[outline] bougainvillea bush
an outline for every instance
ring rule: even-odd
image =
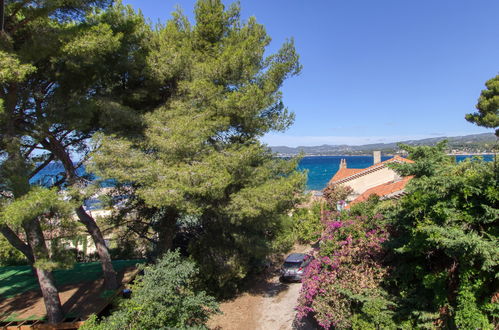
[[[301,319],[311,313],[322,328],[328,329],[332,327],[340,329],[347,328],[389,328],[393,326],[391,308],[393,304],[387,299],[387,295],[380,285],[387,274],[387,270],[382,264],[385,254],[382,244],[387,238],[388,234],[383,225],[382,217],[378,215],[370,219],[364,216],[358,216],[342,220],[334,220],[340,217],[338,213],[328,213],[323,222],[324,228],[319,249],[315,251],[315,259],[310,263],[303,280],[302,290],[299,298],[298,315]]]

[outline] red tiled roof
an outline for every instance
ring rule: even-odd
[[[414,176],[407,176],[398,181],[394,181],[379,185],[371,188],[367,190],[351,202],[350,201],[349,206],[353,205],[360,202],[367,200],[371,195],[376,195],[381,197],[385,197],[398,192],[402,192],[407,184]]]
[[[350,177],[358,177],[370,173],[374,170],[384,168],[385,164],[395,162],[414,163],[414,161],[396,155],[394,157],[382,162],[373,165],[364,169],[355,169],[343,168],[339,169],[337,173],[333,177],[330,181],[330,183],[335,183],[342,180],[346,179]]]
[[[332,177],[331,182],[343,179],[344,178],[348,177],[363,171],[365,169],[346,168],[340,168],[334,176]]]

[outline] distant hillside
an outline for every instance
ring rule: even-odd
[[[433,145],[445,139],[449,140],[449,152],[454,153],[484,153],[492,151],[492,145],[497,142],[494,133],[484,133],[471,135],[452,137],[440,137],[417,140],[412,140],[389,143],[385,143],[369,144],[357,146],[341,145],[302,146],[296,148],[283,146],[271,146],[272,151],[282,156],[289,156],[296,155],[302,152],[306,155],[357,155],[370,154],[377,149],[385,153],[396,153],[400,151],[397,144],[402,143],[410,145]]]

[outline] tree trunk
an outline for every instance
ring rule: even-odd
[[[24,254],[28,260],[30,264],[34,264],[34,259],[33,254],[29,246],[23,242],[11,228],[6,225],[0,225],[0,231],[10,244],[15,248]]]
[[[87,231],[91,236],[94,242],[101,264],[105,282],[105,287],[110,290],[119,288],[119,284],[117,278],[117,274],[114,269],[112,264],[110,255],[102,234],[94,219],[84,210],[83,206],[81,206],[76,209],[76,213],[81,223],[85,225]],[[49,137],[49,141],[42,142],[45,148],[49,149],[62,163],[64,166],[69,185],[76,183],[78,178],[75,167],[69,155],[60,142],[55,137]]]
[[[53,324],[62,322],[64,317],[60,300],[51,270],[44,270],[40,265],[36,265],[36,262],[49,261],[49,254],[39,222],[35,219],[24,224],[24,229],[25,229],[29,244],[33,253],[35,264],[34,264],[40,287],[43,297],[46,309],[48,320],[48,322]]]
[[[104,239],[102,234],[94,219],[84,210],[83,206],[81,206],[75,210],[80,220],[86,227],[93,240],[100,259],[103,271],[106,289],[110,290],[118,288],[119,284],[117,280],[117,274],[114,269],[112,264],[110,255]]]
[[[173,242],[176,232],[176,228],[177,214],[174,212],[171,213],[169,211],[165,216],[160,222],[157,226],[158,239],[156,247],[156,254],[159,259],[161,256],[172,248]]]

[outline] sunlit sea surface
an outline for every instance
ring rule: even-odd
[[[308,170],[307,190],[322,190],[331,178],[338,170],[341,158],[346,159],[348,168],[365,168],[373,165],[373,156],[307,156],[302,159],[299,164],[299,170]],[[45,186],[49,186],[58,179],[63,171],[61,163],[52,163],[30,180],[34,184],[40,184]],[[474,156],[460,155],[456,156],[457,162]],[[484,160],[489,161],[493,161],[493,155],[484,155]],[[389,159],[392,156],[382,156],[382,161]],[[108,181],[103,184],[109,186],[113,185],[112,181]],[[79,169],[80,174],[84,173],[84,168]]]
[[[365,168],[373,165],[373,156],[307,156],[302,159],[299,165],[300,170],[308,170],[307,190],[322,190],[338,170],[341,159],[346,159],[348,169],[349,168]],[[458,162],[474,156],[466,155],[459,155],[455,157]],[[487,161],[493,161],[493,155],[483,155],[483,159]],[[382,156],[382,161],[389,159],[392,156]]]

